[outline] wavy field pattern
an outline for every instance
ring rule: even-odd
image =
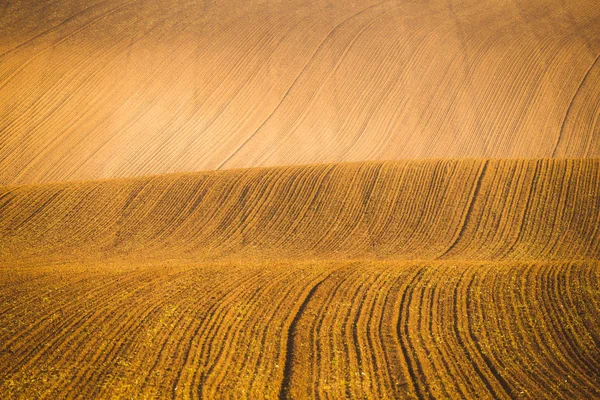
[[[221,397],[244,398],[449,398],[595,398],[599,396],[600,268],[599,262],[509,263],[468,264],[442,261],[430,263],[375,262],[270,262],[261,264],[165,263],[129,263],[25,268],[1,275],[0,298],[4,306],[1,318],[0,391],[7,398],[121,397],[126,398],[208,398]]]
[[[438,160],[267,168],[90,182],[16,186],[2,188],[0,221],[2,280],[0,284],[1,320],[0,392],[15,397],[147,397],[208,398],[226,396],[282,398],[349,397],[592,398],[600,395],[600,264],[600,160]]]
[[[239,170],[91,182],[17,186],[0,189],[0,234],[3,238],[0,255],[4,260],[63,261],[118,257],[194,257],[209,259],[237,258],[322,259],[389,258],[407,260],[457,259],[482,261],[597,260],[600,256],[600,160],[459,160],[343,164]]]
[[[588,0],[0,0],[0,399],[33,399],[600,399],[600,1]]]
[[[590,0],[562,1],[476,1],[438,0],[422,2],[388,0],[286,1],[109,0],[93,2],[65,0],[45,0],[26,5],[12,0],[3,2],[0,34],[0,184],[8,184],[106,178],[232,168],[330,162],[422,158],[501,158],[600,157],[599,125],[600,117],[600,3]]]

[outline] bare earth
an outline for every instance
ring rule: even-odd
[[[18,186],[2,189],[0,303],[0,339],[0,391],[11,397],[210,397],[290,398],[349,397],[593,398],[600,395],[600,285],[600,160],[509,161],[441,160],[269,168],[90,182]]]
[[[239,398],[600,399],[600,3],[593,0],[374,1],[366,0],[95,0],[0,1],[0,399],[182,398],[186,399]]]
[[[95,3],[69,0],[39,1],[26,5],[19,1],[8,0],[0,10],[0,184],[107,178],[176,172],[329,162],[423,158],[503,158],[600,157],[600,3],[594,0],[557,1],[525,0],[446,1],[294,0],[290,1],[108,0]]]

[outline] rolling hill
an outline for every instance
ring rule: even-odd
[[[0,2],[0,399],[227,398],[600,399],[600,2],[591,0],[222,0],[8,0]]]
[[[151,258],[250,259],[370,259],[495,261],[598,260],[600,254],[600,160],[439,160],[433,161],[380,162],[261,168],[100,181],[13,186],[0,189],[0,235],[3,239],[0,248],[0,258],[9,263],[43,262],[132,257]]]
[[[233,168],[356,161],[431,158],[600,158],[599,128],[600,114],[600,4],[591,0],[561,1],[370,1],[306,1],[112,0],[98,1],[48,0],[26,5],[18,1],[4,1],[0,31],[0,185],[122,177]]]
[[[277,398],[350,397],[591,398],[599,396],[600,317],[600,161],[594,160],[439,160],[435,161],[378,162],[265,168],[94,181],[4,187],[0,193],[1,324],[0,392],[10,397],[49,397],[200,398],[224,397]]]

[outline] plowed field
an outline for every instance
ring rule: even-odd
[[[403,0],[226,0],[222,1],[178,0],[45,0],[30,2],[4,0],[0,12],[0,184],[79,180],[191,171],[330,162],[427,158],[505,158],[600,157],[600,2],[593,0],[466,0],[407,1]]]
[[[5,398],[121,397],[126,398],[212,398],[216,397],[285,398],[392,398],[597,398],[600,394],[599,371],[600,266],[597,262],[503,263],[432,262],[428,263],[376,262],[270,262],[264,264],[210,263],[181,264],[117,263],[112,264],[18,268],[3,276],[0,290],[3,309],[1,316],[0,391]]]
[[[452,259],[485,261],[594,260],[600,258],[600,160],[441,160],[435,161],[379,162],[239,170],[88,182],[17,186],[0,188],[0,234],[3,238],[0,255],[4,260],[18,259],[20,263],[114,258],[139,256],[144,260],[186,256],[219,259],[230,257],[241,259],[352,259],[356,258],[418,260]]]
[[[0,0],[0,399],[245,399],[600,399],[600,2],[593,0],[57,0]]]
[[[260,397],[280,398],[347,397],[591,398],[600,396],[600,263],[600,162],[596,160],[446,161],[439,160],[269,168],[90,182],[5,187],[1,192],[2,278],[0,285],[2,339],[0,391],[9,396],[76,397]]]

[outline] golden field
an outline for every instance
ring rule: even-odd
[[[600,274],[600,190],[600,160],[440,160],[281,167],[86,182],[12,186],[0,191],[3,213],[0,219],[2,274],[0,294],[5,311],[0,315],[3,348],[0,391],[10,396],[73,397],[231,397],[270,398],[359,397],[588,398],[599,396]]]
[[[120,262],[15,268],[2,276],[1,293],[3,303],[0,363],[1,392],[5,398],[368,398],[597,398],[600,394],[598,378],[600,298],[598,262],[504,262],[471,263],[452,261],[409,262],[379,261],[307,261],[285,262],[270,260],[262,264],[255,262]]]
[[[29,1],[0,1],[0,399],[203,399],[222,398],[277,399],[356,398],[381,399],[600,399],[600,3],[590,0],[377,1],[337,0],[53,0]]]
[[[0,13],[0,185],[151,175],[176,172],[351,161],[429,158],[600,158],[598,134],[600,127],[600,27],[600,4],[594,0],[489,0],[479,1],[437,0],[426,2],[399,0],[226,0],[222,1],[198,0],[47,0],[28,2],[6,0]]]
[[[235,258],[242,260],[357,259],[496,261],[522,261],[599,260],[600,254],[600,204],[600,160],[440,160],[434,161],[379,162],[262,168],[100,181],[11,186],[0,189],[0,234],[3,238],[0,254],[4,265],[30,265],[87,260],[98,261],[127,258],[144,260],[183,259],[221,260]]]

